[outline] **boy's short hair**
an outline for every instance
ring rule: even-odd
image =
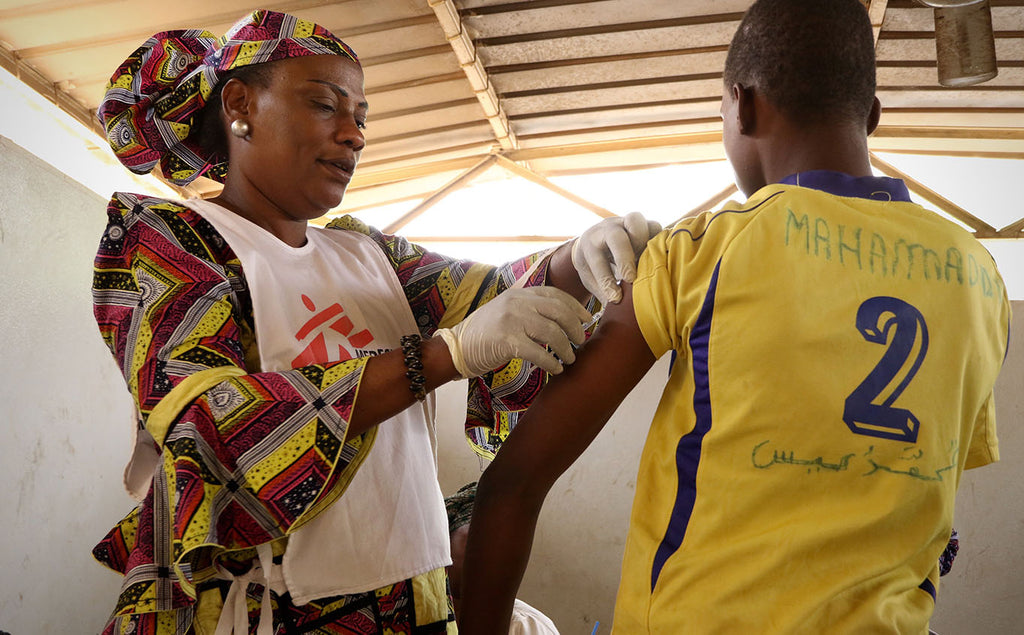
[[[859,0],[758,0],[746,13],[730,45],[725,66],[724,81],[727,88],[736,83],[755,88],[788,118],[812,124],[867,121],[875,93],[875,56],[872,29],[866,9]]]

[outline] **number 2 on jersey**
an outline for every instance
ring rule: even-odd
[[[856,318],[856,328],[868,342],[884,345],[888,344],[883,356],[869,374],[846,399],[843,419],[852,432],[862,435],[914,443],[917,439],[920,423],[918,419],[910,410],[892,406],[905,389],[920,367],[928,349],[928,332],[924,317],[918,309],[904,301],[893,297],[879,296],[868,299],[860,305]],[[876,404],[888,388],[890,393]],[[916,347],[916,356],[910,361]]]

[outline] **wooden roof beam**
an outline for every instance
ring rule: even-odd
[[[884,20],[884,16],[890,0],[866,0],[866,6],[871,24],[876,48],[878,43],[879,37]]]
[[[18,53],[26,59],[76,51],[123,42],[142,42],[154,34],[166,30],[183,28],[180,17],[173,21],[161,21],[144,28],[132,31],[122,31],[107,36],[93,37],[89,36],[21,49]],[[286,13],[293,13],[328,5],[356,1],[354,0],[295,0],[276,4],[274,9]],[[208,14],[194,19],[193,28],[204,28],[208,25],[225,23],[232,24],[244,15],[244,10],[213,14]],[[414,18],[408,25],[392,23],[381,24],[348,31],[339,30],[333,31],[339,38],[370,32],[411,25],[416,23]],[[157,15],[163,18],[167,13],[158,11]],[[81,6],[88,6],[91,2],[81,2]],[[74,7],[62,7],[68,9]]]
[[[584,208],[602,218],[610,218],[618,215],[575,194],[555,184],[545,177],[501,155],[496,155],[498,165],[518,176],[543,187]]]
[[[519,149],[502,153],[505,158],[518,163],[532,160],[630,150],[679,146],[683,147],[693,144],[719,144],[722,138],[721,132],[703,132],[655,136],[639,138],[625,138],[612,141],[603,141]],[[463,157],[432,162],[421,162],[416,165],[392,169],[383,169],[374,171],[358,170],[348,191],[446,172],[467,169],[479,161],[481,157]]]
[[[712,210],[737,192],[738,188],[735,183],[731,183],[725,188],[707,200],[696,206],[680,218],[680,220],[692,217],[704,212]]]
[[[518,142],[486,69],[476,53],[475,45],[464,27],[458,9],[452,0],[428,0],[429,6],[433,9],[449,43],[454,51],[461,67],[470,83],[472,89],[483,109],[485,115],[493,130],[497,141],[503,150],[513,150],[518,148]]]
[[[963,209],[957,205],[890,164],[881,159],[874,153],[870,153],[870,161],[873,166],[888,176],[902,180],[907,184],[908,188],[946,213],[967,225],[974,230],[975,236],[979,238],[989,238],[996,237],[999,232],[992,226]]]
[[[713,25],[730,22],[738,22],[743,18],[744,12],[733,12],[729,13],[709,14],[633,22],[620,22],[565,29],[481,38],[479,42],[481,46],[497,46],[510,44],[517,45],[529,42],[548,40],[559,40],[568,38],[630,32],[642,32],[650,30],[692,26]]]
[[[1002,228],[998,232],[999,237],[1004,238],[1024,238],[1022,234],[1024,231],[1024,218],[1023,218]]]
[[[496,155],[489,155],[472,167],[429,196],[411,210],[384,228],[383,233],[393,234],[418,217],[452,193],[464,187],[494,164],[496,160]]]

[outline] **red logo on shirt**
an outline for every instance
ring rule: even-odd
[[[351,319],[345,315],[344,310],[340,304],[336,303],[318,312],[314,303],[309,297],[303,294],[301,298],[306,308],[315,313],[299,330],[295,335],[296,340],[303,341],[316,331],[316,334],[305,348],[292,362],[293,368],[314,364],[320,364],[347,360],[352,358],[352,354],[341,344],[337,344],[337,357],[333,359],[331,354],[328,350],[327,337],[337,338],[328,331],[333,331],[345,337],[351,346],[357,349],[364,348],[374,340],[373,336],[366,328],[354,333],[354,325]]]

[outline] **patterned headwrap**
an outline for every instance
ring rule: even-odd
[[[359,63],[352,49],[326,29],[314,23],[287,14],[266,10],[257,10],[234,25],[222,39],[207,31],[194,29],[165,31],[152,36],[124,62],[112,76],[97,113],[116,156],[130,171],[146,175],[158,164],[167,180],[184,185],[203,175],[222,183],[227,173],[227,156],[213,155],[200,147],[195,137],[196,118],[225,74],[238,67],[309,55],[340,55]]]
[[[449,533],[453,532],[460,527],[469,523],[471,518],[477,489],[477,482],[472,482],[459,489],[456,493],[449,497],[445,498],[445,505],[448,518],[449,528]]]

